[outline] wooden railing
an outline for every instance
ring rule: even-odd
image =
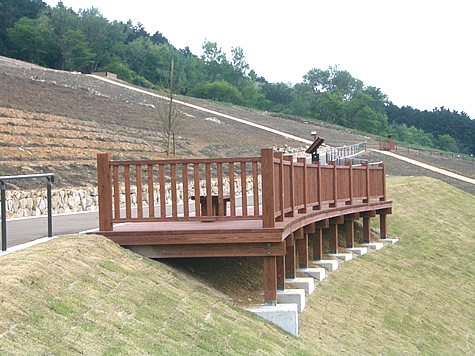
[[[384,164],[373,168],[366,164],[356,168],[349,164],[344,166],[313,164],[307,164],[305,159],[293,160],[292,156],[284,156],[269,149],[263,149],[260,157],[250,158],[124,161],[111,161],[109,154],[98,154],[99,218],[101,231],[112,231],[114,223],[131,222],[197,220],[203,221],[245,219],[255,219],[262,220],[264,229],[274,227],[276,222],[300,213],[334,207],[343,204],[368,203],[373,199],[386,200]],[[132,191],[136,191],[136,212],[132,208]],[[148,195],[148,206],[143,204],[143,189]],[[262,202],[259,198],[262,191]]]
[[[198,159],[126,161],[110,161],[110,154],[98,154],[99,205],[101,230],[110,231],[113,223],[132,222],[196,220],[249,219],[263,219],[259,212],[259,196],[260,158]],[[132,208],[132,192],[136,193],[136,212]],[[143,204],[143,187],[147,195],[148,205]],[[251,194],[246,194],[248,186],[251,190]],[[252,194],[253,199],[247,198]]]

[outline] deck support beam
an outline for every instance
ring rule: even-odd
[[[285,255],[281,255],[283,256],[278,256],[276,257],[277,261],[277,290],[285,290]]]
[[[366,243],[370,243],[371,230],[370,229],[370,218],[376,216],[376,212],[373,210],[368,212],[360,213],[360,214],[363,218],[363,242]]]
[[[346,239],[346,248],[354,248],[354,220],[358,220],[359,219],[359,215],[358,213],[354,213],[354,214],[345,215],[345,219]]]
[[[387,217],[387,215],[392,213],[392,209],[390,208],[386,209],[384,209],[376,211],[376,213],[380,215],[380,238],[382,239],[386,239],[388,236]]]
[[[331,254],[337,254],[338,252],[338,224],[340,224],[344,223],[344,216],[341,216],[330,219],[329,236],[329,249]]]
[[[264,261],[263,265],[264,265],[263,271],[264,279],[264,294],[265,304],[268,305],[275,306],[277,303],[277,257],[273,256],[263,257]]]
[[[309,261],[308,254],[308,233],[305,232],[303,228],[300,229],[302,238],[297,240],[298,244],[298,262],[299,268],[308,268]]]
[[[323,232],[323,228],[328,228],[329,226],[329,219],[326,219],[315,223],[315,232],[313,235],[313,260],[322,260],[323,256],[323,248],[322,244],[323,236],[322,238]]]
[[[296,251],[294,238],[294,234],[292,232],[286,239],[286,245],[285,268],[285,274],[286,278],[290,278],[292,279],[296,278]]]

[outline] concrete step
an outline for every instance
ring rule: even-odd
[[[400,239],[392,238],[386,238],[384,239],[379,239],[380,242],[385,243],[394,244],[398,242],[399,240]]]

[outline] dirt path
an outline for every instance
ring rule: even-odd
[[[384,151],[378,151],[379,153],[387,155],[414,165],[442,174],[455,179],[461,180],[468,183],[475,184],[475,180],[446,170],[437,167],[424,163],[418,161],[413,159],[396,154],[392,152]]]
[[[186,106],[190,108],[235,121],[250,126],[272,133],[306,144],[311,144],[314,142],[309,140],[281,131],[262,125],[246,120],[212,110],[196,105],[188,103],[178,100],[174,100],[174,103]],[[105,81],[111,84],[115,85],[131,90],[135,91],[158,98],[165,100],[169,100],[166,97],[122,83],[102,77],[94,75],[88,75],[89,77]]]

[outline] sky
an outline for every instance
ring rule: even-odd
[[[215,0],[135,0],[131,2],[114,0],[63,0],[64,5],[77,11],[81,9],[98,8],[103,16],[109,20],[140,22],[150,34],[160,31],[176,49],[188,46],[195,55],[201,55],[205,40],[217,43],[230,58],[232,47],[241,47],[252,70],[270,82],[300,83],[307,72],[313,68],[326,69],[335,65],[361,80],[368,86],[379,87],[396,106],[409,106],[421,110],[431,110],[442,106],[448,109],[466,113],[475,120],[475,50],[474,46],[475,28],[475,2],[471,0],[324,0],[296,0],[292,1],[244,0],[237,1]],[[42,0],[54,7],[58,0]]]

